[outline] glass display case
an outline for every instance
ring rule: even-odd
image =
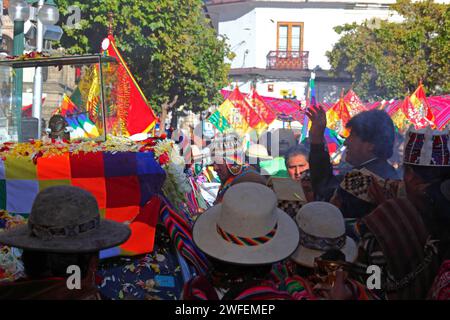
[[[79,140],[95,140],[105,141],[107,134],[120,135],[121,127],[120,118],[116,107],[120,94],[116,84],[119,80],[117,71],[118,65],[114,58],[98,54],[94,55],[31,58],[27,59],[0,60],[0,143],[7,142],[21,142],[40,138],[45,135],[55,138],[59,137],[70,141]],[[42,87],[37,86],[34,82],[36,67],[42,67]],[[35,90],[40,97],[33,97]],[[35,102],[41,100],[41,107]],[[33,100],[37,107],[33,108]]]

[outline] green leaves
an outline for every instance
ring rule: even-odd
[[[80,7],[82,21],[80,29],[71,29],[63,26],[65,32],[60,44],[67,49],[69,53],[98,53],[102,39],[106,37],[109,23],[108,12],[114,12],[113,31],[117,45],[153,107],[158,112],[162,103],[172,100],[178,94],[178,105],[174,108],[184,105],[186,109],[203,110],[220,100],[220,89],[228,83],[229,65],[224,63],[224,58],[230,56],[231,52],[225,41],[219,38],[203,12],[203,0],[129,0],[125,1],[113,0],[56,0],[63,16],[61,21],[67,21],[67,9],[71,4]]]
[[[450,92],[450,45],[450,5],[434,3],[430,0],[414,3],[409,0],[399,0],[391,7],[404,17],[403,23],[395,23],[383,21],[376,25],[368,21],[359,25],[351,24],[335,27],[335,31],[343,36],[327,55],[334,74],[345,70],[352,75],[354,89],[363,99],[372,100],[402,98],[413,91],[421,78],[429,94],[441,94]]]

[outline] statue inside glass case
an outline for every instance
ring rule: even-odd
[[[70,134],[69,125],[65,118],[63,116],[59,115],[54,115],[50,118],[49,122],[49,126],[47,130],[47,132],[49,136],[49,138],[70,141]]]

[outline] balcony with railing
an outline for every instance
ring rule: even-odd
[[[267,57],[267,69],[278,70],[303,70],[308,69],[308,61],[309,51],[282,51],[278,50],[276,51],[270,51]]]

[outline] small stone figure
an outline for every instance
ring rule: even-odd
[[[49,122],[49,126],[47,130],[47,132],[50,138],[54,139],[58,139],[70,141],[70,132],[68,129],[69,126],[68,123],[63,116],[59,115],[54,115],[50,118]]]

